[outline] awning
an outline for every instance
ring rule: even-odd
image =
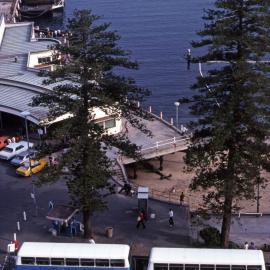
[[[50,220],[58,221],[62,223],[64,222],[66,223],[80,210],[69,206],[61,205],[56,205],[58,206],[53,206],[55,207],[51,209],[47,215],[46,218]]]

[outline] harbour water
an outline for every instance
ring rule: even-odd
[[[108,22],[112,23],[111,30],[117,30],[121,37],[120,43],[122,47],[132,52],[132,59],[138,61],[140,67],[138,71],[133,71],[127,74],[135,78],[138,84],[151,90],[152,94],[144,105],[151,105],[155,113],[163,112],[165,118],[175,117],[175,109],[174,102],[180,97],[193,95],[190,86],[195,80],[199,73],[197,65],[192,65],[190,70],[187,70],[187,65],[184,58],[191,41],[198,39],[196,32],[202,28],[203,22],[201,18],[203,14],[203,9],[210,8],[214,0],[190,0],[188,1],[178,0],[82,0],[66,0],[64,16],[59,15],[52,18],[39,19],[37,22],[40,26],[49,26],[53,29],[58,29],[63,28],[67,18],[71,16],[74,9],[91,9],[94,14],[102,16],[102,20]],[[184,124],[190,119],[187,108],[182,105],[179,109],[179,121]],[[199,51],[192,50],[192,54],[197,55]]]

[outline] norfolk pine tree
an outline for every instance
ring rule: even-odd
[[[92,235],[91,217],[93,213],[106,207],[104,197],[108,194],[105,189],[108,184],[108,178],[113,174],[112,167],[112,160],[105,155],[112,147],[118,147],[125,155],[138,157],[137,146],[131,143],[125,133],[109,136],[104,128],[97,123],[94,119],[95,108],[99,108],[107,114],[117,118],[125,117],[133,126],[150,135],[150,133],[140,119],[150,117],[142,109],[137,106],[137,101],[141,101],[150,93],[145,89],[138,87],[132,79],[117,75],[114,71],[115,68],[136,69],[138,64],[130,60],[129,53],[120,48],[117,43],[120,37],[114,32],[108,30],[110,24],[106,23],[98,24],[99,17],[86,10],[79,11],[75,10],[73,18],[69,20],[67,28],[71,34],[67,46],[63,44],[54,48],[57,53],[62,55],[61,60],[56,54],[56,63],[59,67],[54,71],[49,73],[49,79],[45,80],[46,84],[59,83],[52,89],[34,99],[32,106],[45,106],[49,108],[49,119],[54,119],[69,112],[72,116],[58,124],[51,132],[51,139],[64,139],[68,150],[60,161],[60,165],[54,168],[49,167],[40,178],[39,184],[57,180],[61,173],[61,169],[64,165],[71,172],[66,176],[68,191],[71,199],[72,205],[82,210],[84,227],[84,237],[87,238]]]
[[[193,60],[204,63],[208,61],[222,61],[210,70],[205,77],[199,77],[193,87],[198,93],[191,98],[191,112],[199,119],[191,123],[195,129],[192,143],[187,152],[185,160],[188,168],[195,171],[195,175],[190,186],[192,190],[202,189],[207,192],[204,196],[204,208],[222,215],[221,246],[228,247],[232,212],[238,209],[237,200],[248,199],[255,199],[254,187],[258,184],[263,184],[266,180],[260,174],[261,170],[269,171],[269,146],[266,142],[269,135],[270,122],[269,113],[270,108],[269,91],[269,81],[268,66],[264,61],[269,56],[270,44],[270,23],[269,0],[216,0],[214,8],[205,11],[204,22],[204,28],[198,34],[202,40],[192,43],[194,48],[203,47],[207,48],[207,53]]]

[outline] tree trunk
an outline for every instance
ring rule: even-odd
[[[232,206],[232,198],[231,194],[229,195],[227,195],[225,199],[224,206],[223,216],[221,232],[221,246],[225,248],[228,248],[229,244],[230,228],[231,224]]]
[[[91,215],[90,211],[85,211],[87,210],[83,211],[83,216],[84,232],[84,238],[86,239],[92,237],[92,230]]]

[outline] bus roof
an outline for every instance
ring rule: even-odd
[[[21,247],[18,253],[18,257],[42,257],[65,258],[95,258],[100,259],[104,258],[113,259],[122,259],[128,258],[130,249],[128,245],[113,244],[101,244],[79,243],[60,243],[38,242],[24,242]]]
[[[258,250],[231,249],[216,249],[194,248],[152,248],[150,256],[150,262],[155,263],[168,263],[191,264],[212,264],[235,265],[264,265],[264,259],[262,251]]]

